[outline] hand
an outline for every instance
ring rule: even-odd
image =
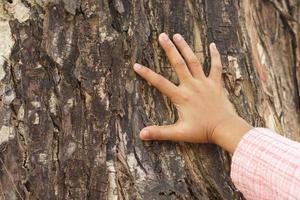
[[[140,137],[143,140],[170,140],[190,142],[208,143],[210,142],[217,143],[219,136],[222,132],[222,126],[226,127],[230,124],[234,125],[237,121],[241,121],[227,97],[222,82],[222,67],[220,55],[214,43],[210,44],[211,64],[210,74],[206,78],[199,61],[191,49],[181,35],[175,34],[173,37],[174,44],[164,32],[159,37],[159,42],[166,53],[170,62],[177,74],[180,81],[180,85],[176,86],[168,80],[146,67],[136,63],[134,66],[135,71],[165,95],[169,97],[176,107],[178,112],[178,120],[175,124],[162,126],[150,126],[141,130]]]

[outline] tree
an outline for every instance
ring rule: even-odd
[[[231,0],[158,1],[152,0],[72,0],[3,0],[0,4],[0,68],[1,90],[0,167],[1,199],[199,199],[239,199],[243,198],[230,180],[230,155],[215,145],[166,142],[142,142],[138,136],[140,129],[149,124],[170,124],[177,120],[176,112],[169,100],[135,74],[132,68],[133,63],[139,62],[149,66],[174,82],[178,81],[157,41],[158,33],[165,32],[170,35],[180,32],[191,45],[203,63],[206,73],[209,68],[208,44],[214,40],[221,52],[224,65],[223,79],[230,98],[239,114],[253,125],[269,127],[290,138],[300,141],[300,48],[300,4],[298,0]]]

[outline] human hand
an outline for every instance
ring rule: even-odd
[[[174,43],[170,40],[166,34],[162,33],[159,37],[159,42],[166,53],[172,66],[175,70],[180,81],[180,85],[176,86],[168,80],[146,67],[136,63],[134,66],[135,71],[165,95],[169,97],[177,109],[179,118],[176,124],[160,126],[150,126],[141,130],[140,137],[143,140],[170,140],[190,142],[209,143],[218,143],[218,138],[222,131],[222,126],[229,123],[233,125],[237,121],[241,121],[227,97],[222,82],[222,65],[220,55],[214,43],[210,44],[211,66],[210,74],[206,78],[199,61],[191,49],[181,35],[177,34],[173,36]]]

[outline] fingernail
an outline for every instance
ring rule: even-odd
[[[147,129],[143,129],[140,134],[141,138],[144,139],[148,139],[149,137],[149,130]]]
[[[134,70],[138,70],[142,68],[142,66],[140,64],[136,63],[135,63],[133,67],[134,67]]]
[[[179,34],[175,34],[174,36],[174,40],[178,42],[182,40],[182,36]]]
[[[168,41],[169,39],[168,35],[166,33],[162,33],[161,35],[161,39],[164,41]]]
[[[211,48],[216,49],[216,44],[214,43],[212,43],[210,44]]]

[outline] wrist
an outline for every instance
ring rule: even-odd
[[[245,134],[253,128],[252,126],[243,119],[241,117],[232,115],[232,116],[228,117],[217,125],[214,130],[211,137],[212,142],[220,146],[226,150],[232,153],[233,153],[237,146],[240,141]]]

